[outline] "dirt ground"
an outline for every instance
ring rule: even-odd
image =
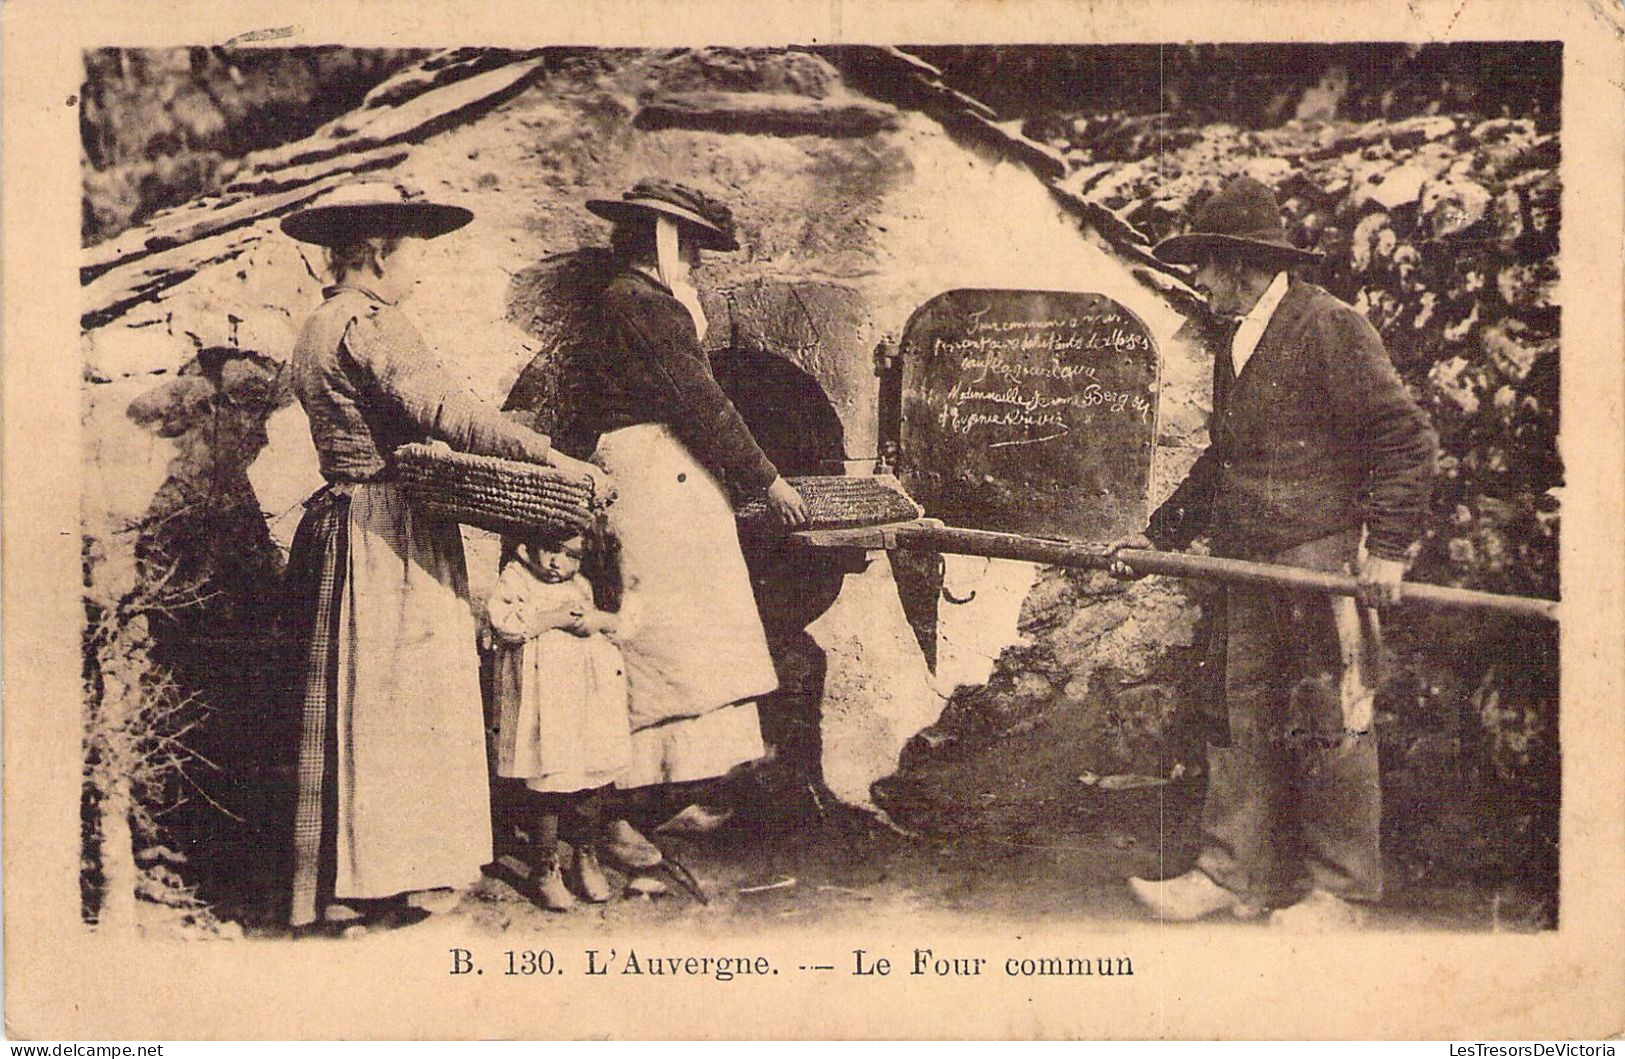
[[[951,744],[925,754],[912,747],[899,771],[874,787],[884,817],[813,795],[786,777],[814,766],[780,757],[751,781],[734,784],[734,816],[712,833],[654,836],[702,881],[711,903],[702,906],[685,895],[629,896],[559,914],[540,909],[525,896],[524,879],[498,861],[449,911],[409,930],[516,940],[561,931],[603,935],[666,929],[737,934],[760,931],[944,925],[950,930],[1002,923],[1023,927],[1120,931],[1147,921],[1125,884],[1130,877],[1171,877],[1190,868],[1198,851],[1204,782],[1197,754],[1178,750],[1185,774],[1163,785],[1117,790],[1084,773],[1092,735],[1080,716],[1060,711],[1023,730],[980,745]],[[1386,895],[1370,912],[1370,927],[1377,931],[1534,932],[1556,926],[1557,891],[1554,810],[1488,782],[1452,740],[1379,712],[1383,766]],[[273,904],[283,876],[264,865],[256,878],[201,897],[229,932],[270,939],[286,935]],[[1269,929],[1253,922],[1236,929]]]
[[[492,935],[564,927],[672,927],[748,930],[773,926],[840,928],[874,922],[897,924],[908,917],[1022,922],[1036,926],[1131,924],[1143,920],[1124,883],[1132,875],[1176,874],[1188,868],[1196,854],[1203,783],[1199,776],[1158,787],[1111,791],[1079,781],[1073,738],[1057,728],[1041,727],[979,753],[927,766],[888,781],[888,805],[909,830],[900,831],[859,810],[825,805],[798,826],[726,826],[706,836],[661,837],[663,845],[704,881],[711,902],[706,907],[680,895],[625,898],[560,914],[535,908],[509,882],[491,876],[467,894],[451,917]],[[1385,847],[1389,892],[1369,921],[1378,930],[1472,932],[1537,930],[1550,925],[1550,901],[1536,880],[1520,876],[1514,861],[1519,852],[1502,809],[1462,784],[1435,775],[1419,785],[1398,774],[1389,785]]]

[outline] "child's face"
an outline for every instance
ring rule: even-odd
[[[556,546],[546,545],[533,547],[532,551],[536,568],[541,579],[549,583],[557,583],[569,580],[577,574],[580,568],[583,542],[579,536],[565,541]]]

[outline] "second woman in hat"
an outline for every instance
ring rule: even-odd
[[[702,249],[737,249],[729,210],[700,193],[677,184],[644,180],[620,199],[590,201],[587,208],[615,223],[611,239],[617,269],[602,293],[602,344],[578,366],[579,408],[585,433],[597,435],[594,459],[615,477],[619,498],[609,517],[620,542],[627,589],[642,609],[637,631],[623,641],[630,691],[634,760],[619,786],[635,788],[710,779],[764,754],[755,700],[778,686],[722,479],[745,492],[763,494],[785,525],[805,523],[805,504],[758,446],[742,417],[718,385],[701,344],[707,324],[689,275]],[[621,824],[621,860],[635,859],[636,834]]]

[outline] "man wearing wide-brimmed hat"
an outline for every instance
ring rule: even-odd
[[[1197,266],[1195,278],[1215,314],[1238,319],[1217,350],[1209,446],[1173,495],[1153,514],[1145,536],[1123,544],[1178,549],[1207,534],[1217,555],[1358,575],[1363,605],[1394,601],[1427,508],[1437,446],[1435,433],[1391,365],[1377,332],[1356,310],[1291,272],[1319,257],[1289,242],[1274,194],[1258,182],[1242,176],[1218,191],[1196,212],[1189,233],[1164,240],[1154,252],[1169,263]],[[1234,585],[1226,587],[1214,618],[1213,667],[1222,715],[1212,717],[1203,849],[1193,870],[1174,879],[1130,882],[1137,897],[1163,919],[1190,920],[1225,910],[1244,919],[1275,907],[1272,924],[1310,930],[1357,926],[1360,904],[1381,896],[1379,763],[1372,729],[1376,658],[1375,613],[1349,599]]]
[[[298,657],[298,744],[290,920],[296,928],[404,922],[476,878],[492,853],[483,711],[460,528],[414,509],[391,478],[389,456],[400,444],[437,438],[462,451],[558,465],[598,479],[599,470],[552,450],[548,438],[511,423],[448,376],[398,305],[411,288],[411,248],[467,225],[473,214],[457,205],[431,202],[386,183],[356,183],[340,187],[283,220],[282,229],[296,240],[323,247],[333,281],[299,336],[290,364],[292,385],[307,415],[326,486],[307,503],[287,567],[289,617],[283,638]]]

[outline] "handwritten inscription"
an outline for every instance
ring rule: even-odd
[[[1078,528],[1077,505],[1132,500],[1125,513],[1091,514],[1081,522],[1128,524],[1145,493],[1156,414],[1156,348],[1147,328],[1127,309],[1100,295],[1053,292],[964,290],[938,296],[916,313],[904,335],[904,475],[930,499],[935,493],[943,515],[998,528]]]
[[[1098,364],[1078,357],[1093,354],[1145,353],[1151,350],[1150,336],[1123,312],[1110,311],[1031,319],[1010,318],[999,313],[993,299],[965,313],[965,330],[957,334],[931,336],[931,359],[957,363],[959,376],[942,398],[937,422],[941,429],[968,436],[983,432],[990,447],[1038,444],[1064,437],[1074,426],[1068,410],[1098,408],[1115,413],[1131,413],[1148,422],[1153,412],[1149,392],[1118,389],[1100,382]]]
[[[1065,409],[1102,406],[1114,413],[1131,409],[1143,419],[1150,417],[1151,405],[1146,395],[1107,388],[1091,383],[1078,393],[1057,395],[1034,392],[1013,384],[1001,391],[991,391],[956,382],[949,392],[939,417],[941,427],[969,435],[976,427],[1056,427],[1059,432],[1037,438],[1024,438],[991,443],[1000,445],[1032,443],[1058,437],[1069,429]],[[965,407],[968,402],[1007,406],[1003,411],[968,411]]]

